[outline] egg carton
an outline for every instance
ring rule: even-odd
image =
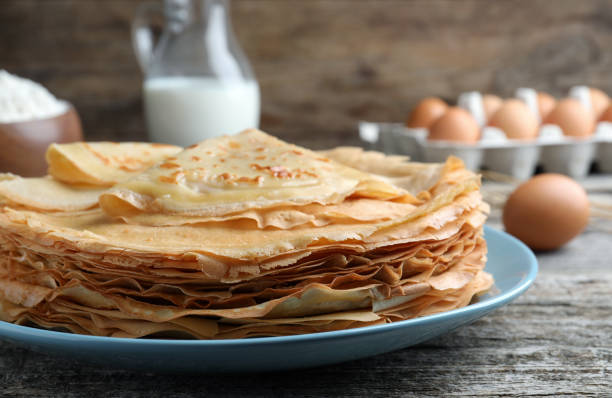
[[[493,127],[484,127],[480,141],[474,144],[427,140],[427,129],[412,129],[398,123],[383,123],[361,122],[359,126],[360,139],[372,149],[387,153],[405,155],[416,161],[427,162],[443,162],[449,156],[453,155],[462,159],[468,169],[476,171],[485,169],[513,176],[518,179],[525,180],[532,176],[539,165],[546,172],[565,174],[576,179],[584,178],[589,173],[592,163],[596,161],[600,170],[606,173],[612,173],[612,123],[600,122],[593,136],[588,139],[576,139],[565,136],[556,125],[543,125],[537,139],[533,141],[521,141],[508,139],[503,132]]]

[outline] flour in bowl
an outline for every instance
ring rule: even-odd
[[[0,123],[4,123],[19,122],[36,119],[42,119],[56,116],[65,112],[68,108],[68,104],[64,101],[59,100],[55,97],[43,86],[33,81],[13,75],[4,70],[0,70]]]

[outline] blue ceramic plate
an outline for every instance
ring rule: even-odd
[[[537,262],[535,256],[525,245],[505,233],[485,227],[485,235],[489,250],[486,270],[495,277],[495,286],[490,293],[481,297],[478,302],[463,308],[439,314],[389,324],[331,332],[295,336],[213,341],[146,339],[129,339],[89,336],[50,331],[0,322],[0,337],[40,352],[71,357],[112,367],[130,368],[145,371],[180,372],[217,372],[282,370],[323,365],[358,359],[408,347],[448,332],[463,325],[470,323],[516,298],[526,290],[537,275]]]

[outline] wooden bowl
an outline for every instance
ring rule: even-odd
[[[60,115],[50,118],[10,123],[0,123],[0,172],[9,172],[27,177],[42,176],[47,174],[47,164],[45,160],[45,153],[48,146],[52,143],[65,143],[83,140],[82,129],[80,119],[75,109],[71,105],[66,112]]]

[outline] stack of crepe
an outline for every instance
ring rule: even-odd
[[[4,174],[0,183],[0,320],[102,336],[131,337],[156,336],[216,339],[287,335],[328,331],[391,322],[450,310],[469,304],[473,297],[491,288],[493,278],[483,270],[486,258],[486,244],[481,234],[488,207],[481,201],[479,176],[467,171],[459,160],[451,158],[444,164],[412,164],[403,158],[346,147],[318,153],[286,143],[254,129],[237,135],[217,138],[186,148],[149,144],[84,143],[52,145],[47,152],[50,175],[43,178],[25,178]]]

